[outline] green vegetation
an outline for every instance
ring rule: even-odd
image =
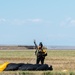
[[[75,75],[75,72],[74,71],[70,72],[72,71],[67,72],[55,71],[12,71],[8,72],[1,72],[0,75]]]

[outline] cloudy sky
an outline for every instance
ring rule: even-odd
[[[33,41],[34,39],[37,41],[37,45],[40,41],[45,45],[52,45],[56,46],[54,45],[61,46],[75,46],[75,0],[0,0],[0,45],[33,45]]]

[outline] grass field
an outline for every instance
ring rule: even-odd
[[[74,70],[75,70],[75,50],[47,50],[48,56],[46,57],[45,62],[46,64],[51,65],[53,66],[53,71],[52,72],[50,72],[51,73],[51,75],[54,75],[53,73],[56,73],[59,72],[60,73],[61,72],[62,73],[62,72],[70,72],[70,74],[67,74],[67,75],[70,75],[71,74],[71,75],[75,75]],[[3,64],[4,62],[10,62],[10,63],[32,63],[32,64],[35,64],[36,63],[36,57],[34,53],[35,52],[35,50],[0,50],[0,64]],[[66,75],[66,74],[63,73],[63,74],[55,74],[55,75]],[[47,75],[50,75],[49,73],[49,71],[47,72],[48,74]],[[46,75],[45,73],[47,73],[45,72],[44,75]],[[7,72],[5,72],[6,74]],[[71,72],[73,72],[73,74]],[[28,72],[27,73],[28,73]],[[37,73],[37,72],[36,72]],[[42,72],[41,73],[42,73]],[[2,75],[2,74],[1,74]],[[14,74],[15,75],[15,74]],[[21,75],[21,74],[20,75]]]

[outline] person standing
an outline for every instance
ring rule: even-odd
[[[47,56],[47,52],[43,49],[43,45],[41,41],[39,44],[39,46],[37,46],[35,39],[34,42],[36,50],[35,52],[36,58],[36,64],[39,64],[40,61],[42,65],[43,64],[44,64],[45,57]]]

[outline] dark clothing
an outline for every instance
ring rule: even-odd
[[[42,49],[43,46],[42,41],[41,43],[40,41],[39,46],[41,46]]]
[[[43,45],[41,41],[39,44],[39,46],[37,46],[35,39],[34,41],[35,47],[36,49],[35,54],[37,58],[36,59],[36,64],[39,64],[40,60],[42,65],[43,63],[44,65],[45,56],[47,56],[47,52],[46,54],[43,50]]]
[[[40,60],[42,65],[43,63],[44,65],[44,59],[46,58],[41,57],[37,57],[36,64],[39,64]]]
[[[45,56],[47,56],[47,52],[46,55],[41,48],[40,51],[39,49],[37,53],[36,56],[37,54],[36,64],[40,64],[39,63],[41,60],[41,64],[45,64],[44,63]]]

